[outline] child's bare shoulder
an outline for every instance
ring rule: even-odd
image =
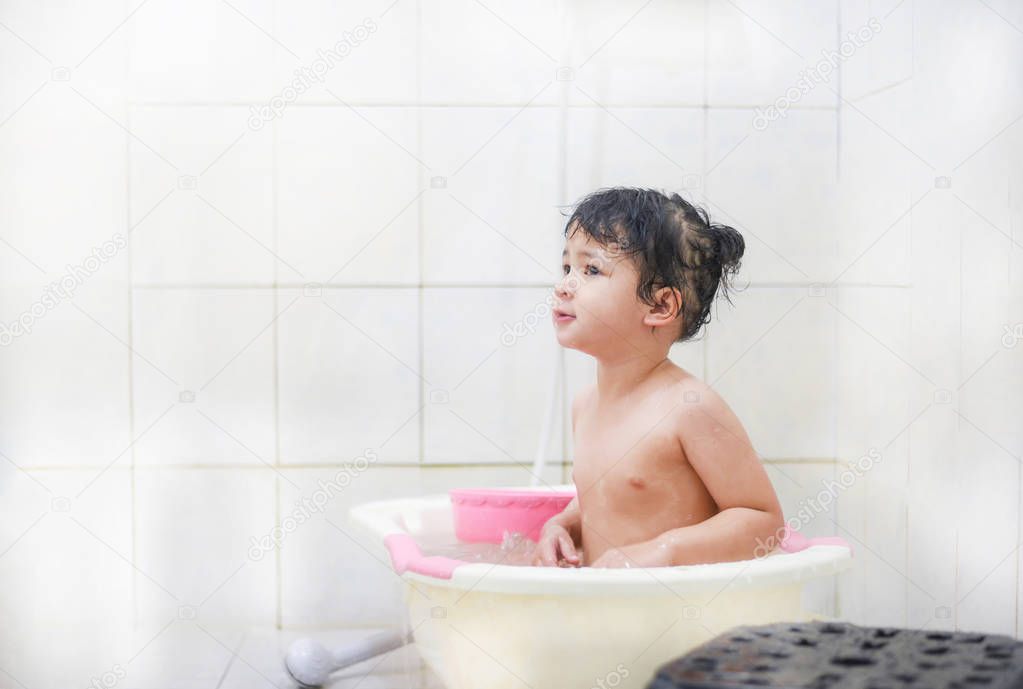
[[[680,368],[675,376],[676,382],[672,397],[676,400],[676,418],[678,428],[691,430],[701,428],[723,426],[734,432],[743,431],[740,421],[723,397],[708,384],[697,376]]]

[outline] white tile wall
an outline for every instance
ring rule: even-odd
[[[77,290],[73,301],[60,303],[31,321],[31,332],[14,339],[0,353],[4,384],[0,388],[0,451],[18,466],[104,466],[116,460],[126,467],[131,455],[125,452],[131,443],[128,332],[128,297],[124,281],[104,281],[99,272]],[[29,283],[0,281],[0,297],[4,324],[12,323],[39,303],[48,279],[59,280],[59,275]],[[107,265],[99,270],[117,269],[117,265]]]
[[[1010,403],[1019,398],[1020,382],[1023,378],[1023,353],[1017,348],[1007,349],[1002,340],[1007,322],[1019,322],[1012,290],[1020,284],[1011,277],[1019,272],[1021,253],[1014,252],[1010,238],[974,211],[963,207],[950,214],[960,229],[962,266],[961,339],[963,376],[955,391],[960,443],[956,469],[960,491],[957,502],[960,519],[956,550],[962,562],[957,572],[959,619],[963,626],[984,626],[1010,635],[1017,632],[1017,609],[1004,604],[1006,591],[1015,589],[1019,571],[1016,556],[1020,539],[1020,464],[1023,460],[1023,435],[1020,431],[1018,407]],[[999,221],[1010,215],[1008,204],[984,204],[996,208]],[[996,246],[1005,247],[994,257],[990,248]]]
[[[841,459],[835,474],[852,484],[842,492],[845,497],[840,504],[840,534],[853,544],[860,564],[848,577],[839,595],[850,602],[846,613],[860,620],[876,620],[878,624],[901,626],[906,625],[907,565],[907,481],[909,470],[909,444],[905,426],[929,403],[933,387],[911,361],[909,317],[911,313],[909,289],[889,287],[851,287],[832,290],[827,299],[836,316],[837,359],[843,364],[837,369],[836,386],[837,403],[836,426],[837,456]]]
[[[424,411],[424,461],[434,463],[532,463],[553,380],[557,350],[551,319],[551,290],[536,288],[480,288],[470,290],[432,289],[423,290],[424,355],[429,404]],[[546,456],[560,462],[561,419],[554,422]]]
[[[699,105],[703,103],[705,91],[706,3],[698,0],[669,3],[655,3],[641,7],[605,1],[597,3],[568,4],[567,31],[571,32],[572,65],[577,65],[571,90],[571,102],[584,105],[638,104],[677,105]]]
[[[972,12],[969,7],[944,0],[925,9],[920,3],[914,6],[914,49],[916,56],[913,90],[916,96],[914,118],[906,120],[901,127],[892,127],[891,132],[945,174],[951,173],[1015,119],[1023,108],[1023,85],[1011,69],[1005,71],[992,67],[994,55],[1004,64],[1017,65],[1023,58],[1023,45],[1019,43],[1018,16],[1015,29],[1005,12],[1014,12],[1010,5],[983,7],[983,12]],[[948,89],[950,83],[960,84],[960,89]]]
[[[696,108],[640,108],[613,107],[571,109],[568,114],[567,145],[567,186],[569,198],[576,199],[600,187],[619,186],[653,186],[672,191],[683,191],[690,198],[700,196],[705,171],[704,148],[705,112]]]
[[[851,31],[856,38],[855,49],[850,58],[842,62],[841,75],[843,97],[860,108],[875,94],[911,79],[914,74],[913,54],[914,4],[891,0],[847,0],[839,4],[841,41],[851,41],[848,35]]]
[[[5,81],[5,88],[16,85],[12,91],[16,93],[29,84],[33,90],[43,82],[52,81],[58,92],[65,90],[71,76],[73,87],[82,93],[77,96],[85,105],[86,99],[118,119],[126,83],[125,64],[128,40],[125,33],[110,31],[122,22],[131,8],[128,2],[113,0],[89,8],[83,7],[39,8],[27,3],[14,4],[5,16],[5,51],[19,66]]]
[[[274,247],[272,173],[272,134],[269,127],[254,132],[246,126],[247,111],[242,107],[168,107],[138,106],[131,109],[130,129],[139,138],[130,142],[131,195],[130,199],[134,280],[139,283],[267,284],[273,281],[275,264],[282,276],[297,279],[288,262]]]
[[[196,102],[236,102],[240,100],[267,101],[275,92],[276,83],[273,78],[274,53],[278,44],[269,32],[273,25],[274,3],[270,0],[241,0],[240,2],[209,4],[197,1],[172,5],[157,3],[141,8],[125,28],[130,41],[128,68],[131,98],[139,100],[177,103]]]
[[[423,367],[419,359],[419,296],[415,289],[324,289],[320,291],[280,290],[283,314],[278,321],[278,375],[281,461],[290,464],[349,462],[371,447],[379,454],[381,463],[417,463],[419,459],[419,436],[422,419],[420,392]]]
[[[937,382],[915,363],[910,340],[911,294],[909,289],[885,287],[847,287],[828,290],[827,301],[835,320],[837,357],[844,364],[837,370],[837,455],[846,461],[856,459],[872,448],[882,449],[899,436],[909,419],[930,402]]]
[[[843,535],[840,529],[836,529],[836,518],[846,498],[845,491],[835,487],[836,475],[836,466],[828,461],[819,462],[780,461],[765,463],[765,468],[778,496],[787,524],[798,527],[800,532],[808,536]],[[804,607],[819,614],[835,615],[835,593],[838,582],[833,579],[824,579],[812,583],[804,592]],[[848,572],[842,579],[848,579]]]
[[[429,168],[429,190],[423,195],[423,266],[425,282],[498,283],[548,282],[552,285],[558,274],[563,218],[556,207],[559,202],[559,111],[551,108],[516,108],[426,108],[422,110],[423,161]]]
[[[272,327],[279,312],[272,289],[175,289],[136,289],[133,294],[133,346],[145,360],[136,359],[133,368],[133,404],[137,432],[134,445],[135,460],[137,464],[200,463],[231,462],[254,467],[274,463],[275,447],[273,370],[274,348]]]
[[[837,367],[835,340],[836,313],[828,306],[825,296],[814,296],[808,287],[750,288],[733,296],[734,307],[719,301],[707,332],[707,383],[719,391],[744,424],[755,448],[763,457],[826,458],[835,457],[835,374]],[[778,365],[785,360],[790,365]]]
[[[123,469],[112,469],[101,474],[96,469],[68,469],[60,471],[44,471],[30,476],[4,471],[4,515],[14,515],[19,529],[5,528],[0,570],[0,583],[8,593],[0,603],[3,617],[10,621],[0,634],[0,666],[19,681],[34,686],[58,686],[80,681],[82,668],[99,675],[120,659],[114,649],[122,633],[132,625],[132,566],[129,559],[132,551],[131,474]],[[52,623],[26,626],[26,620],[48,620]]]
[[[241,622],[267,625],[274,621],[276,602],[276,572],[274,559],[249,557],[254,540],[271,533],[275,522],[275,477],[269,470],[211,469],[152,469],[137,470],[135,480],[135,579],[138,613],[140,620],[196,619],[209,623]]]
[[[1005,329],[1023,321],[1019,229],[1023,225],[1022,112],[1023,16],[1008,3],[788,2],[773,5],[717,0],[659,4],[365,2],[353,5],[236,0],[229,3],[101,3],[88,11],[20,4],[1,13],[0,58],[11,66],[0,93],[0,322],[7,328],[56,280],[118,231],[131,243],[0,354],[0,581],[5,587],[0,665],[28,686],[65,685],[82,679],[61,668],[81,667],[98,676],[171,625],[131,662],[132,683],[204,673],[202,664],[179,666],[181,648],[223,665],[242,637],[196,625],[394,625],[402,614],[388,567],[345,535],[347,507],[374,498],[442,491],[452,486],[527,484],[548,390],[560,381],[563,420],[574,395],[595,376],[592,359],[565,351],[562,380],[551,380],[556,353],[543,301],[556,274],[563,222],[560,207],[596,187],[623,184],[681,190],[746,235],[747,251],[734,307],[721,302],[703,340],[675,347],[671,358],[716,386],[747,427],[789,515],[817,485],[875,446],[884,459],[807,528],[815,534],[838,533],[856,547],[857,570],[813,592],[814,603],[861,623],[1019,632],[1019,576],[1022,347],[1001,344]],[[327,508],[258,560],[249,556],[252,540],[270,532],[299,499],[370,447],[380,460]],[[779,119],[757,128],[757,109],[775,102],[843,38],[875,15],[883,29]],[[299,71],[368,18],[377,28],[308,91],[292,100],[286,89]],[[547,449],[549,484],[569,479],[572,453],[568,423],[559,421]],[[538,328],[509,347],[500,343],[504,328],[535,314]],[[258,107],[283,104],[272,119],[253,120]],[[251,680],[236,661],[227,684]],[[46,662],[55,647],[67,664]]]
[[[562,57],[561,24],[556,5],[538,0],[522,3],[507,3],[497,6],[464,0],[458,2],[421,4],[420,43],[420,93],[424,102],[434,104],[495,103],[553,103],[557,96],[553,83]],[[471,32],[455,28],[472,25]]]
[[[788,89],[796,86],[803,71],[814,67],[825,58],[825,52],[837,50],[837,4],[787,0],[766,5],[748,1],[710,0],[707,7],[707,103],[717,106],[748,105],[769,105],[785,97]],[[818,86],[795,101],[804,106],[835,106],[836,94],[824,86]]]
[[[837,155],[835,112],[825,110],[794,110],[762,129],[757,128],[755,111],[748,109],[716,109],[708,112],[707,139],[707,170],[704,191],[712,212],[716,212],[723,222],[734,225],[744,233],[747,247],[741,277],[753,281],[820,282],[833,277],[836,239]]]
[[[280,91],[297,80],[300,85],[314,84],[303,96],[303,102],[323,102],[337,105],[337,100],[382,103],[415,102],[417,95],[418,12],[420,3],[373,0],[339,4],[306,0],[277,7],[274,16],[274,34],[282,43],[275,47],[274,84]],[[304,68],[311,72],[294,73]]]
[[[40,284],[61,278],[68,264],[80,265],[92,249],[119,232],[124,236],[125,168],[123,155],[124,135],[118,125],[71,89],[70,83],[50,82],[19,109],[13,102],[0,133],[0,154],[5,162],[0,175],[0,201],[5,209],[3,251],[0,257],[3,280],[39,280]],[[123,276],[124,263],[106,266],[97,274],[109,279]]]
[[[9,121],[49,83],[52,74],[51,59],[37,52],[38,48],[33,49],[33,45],[16,39],[0,42],[0,57],[8,64],[18,64],[21,68],[9,76],[0,87],[0,104],[5,130]],[[4,137],[5,141],[9,135],[8,130]]]
[[[955,397],[936,397],[936,389],[906,431],[910,442],[910,454],[907,491],[908,511],[908,576],[912,584],[908,589],[907,623],[914,628],[953,629],[956,625],[956,570],[957,564],[956,511],[950,507],[958,502],[958,486],[952,479],[959,447],[955,413],[950,407],[958,402]],[[946,197],[938,196],[914,209],[912,311],[910,321],[910,340],[913,363],[941,388],[953,390],[963,376],[958,316],[961,299],[961,280],[959,272],[959,230],[948,213],[950,206]]]
[[[341,106],[285,111],[278,123],[278,219],[280,256],[295,269],[279,266],[278,275],[282,282],[381,283],[415,284],[419,278],[416,202],[420,190],[416,114],[413,108],[367,108],[354,110]]]
[[[828,279],[848,283],[908,285],[910,281],[911,237],[914,220],[913,205],[934,187],[933,179],[936,175],[929,165],[887,132],[890,126],[911,116],[909,112],[912,95],[909,85],[900,85],[842,109],[840,119],[839,155],[840,165],[835,234],[836,265]]]
[[[282,624],[290,626],[325,625],[365,626],[375,624],[399,625],[404,616],[401,581],[393,571],[387,551],[377,542],[348,521],[348,510],[354,505],[367,500],[395,498],[418,494],[419,468],[399,468],[373,465],[360,473],[354,464],[347,467],[301,471],[284,469],[288,481],[281,481],[279,504],[282,518],[302,510],[301,499],[317,492],[331,497],[325,508],[285,537],[280,548]],[[348,486],[338,493],[321,486],[332,482]]]

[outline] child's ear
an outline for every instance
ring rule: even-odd
[[[654,304],[649,309],[644,318],[644,325],[652,327],[659,327],[672,324],[681,313],[683,304],[681,291],[677,288],[669,287],[663,287],[656,290],[653,296]]]

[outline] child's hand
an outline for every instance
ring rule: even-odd
[[[592,563],[591,567],[612,568],[663,567],[672,565],[670,551],[657,538],[653,540],[632,544],[618,548],[611,548],[606,551]]]
[[[568,530],[556,522],[550,520],[543,528],[535,552],[532,564],[536,566],[565,566],[578,567],[581,563],[572,538]]]

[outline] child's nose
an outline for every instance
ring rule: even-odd
[[[568,274],[564,274],[560,280],[555,285],[555,295],[561,298],[566,298],[575,292],[577,285],[577,281],[573,272],[569,272]]]

